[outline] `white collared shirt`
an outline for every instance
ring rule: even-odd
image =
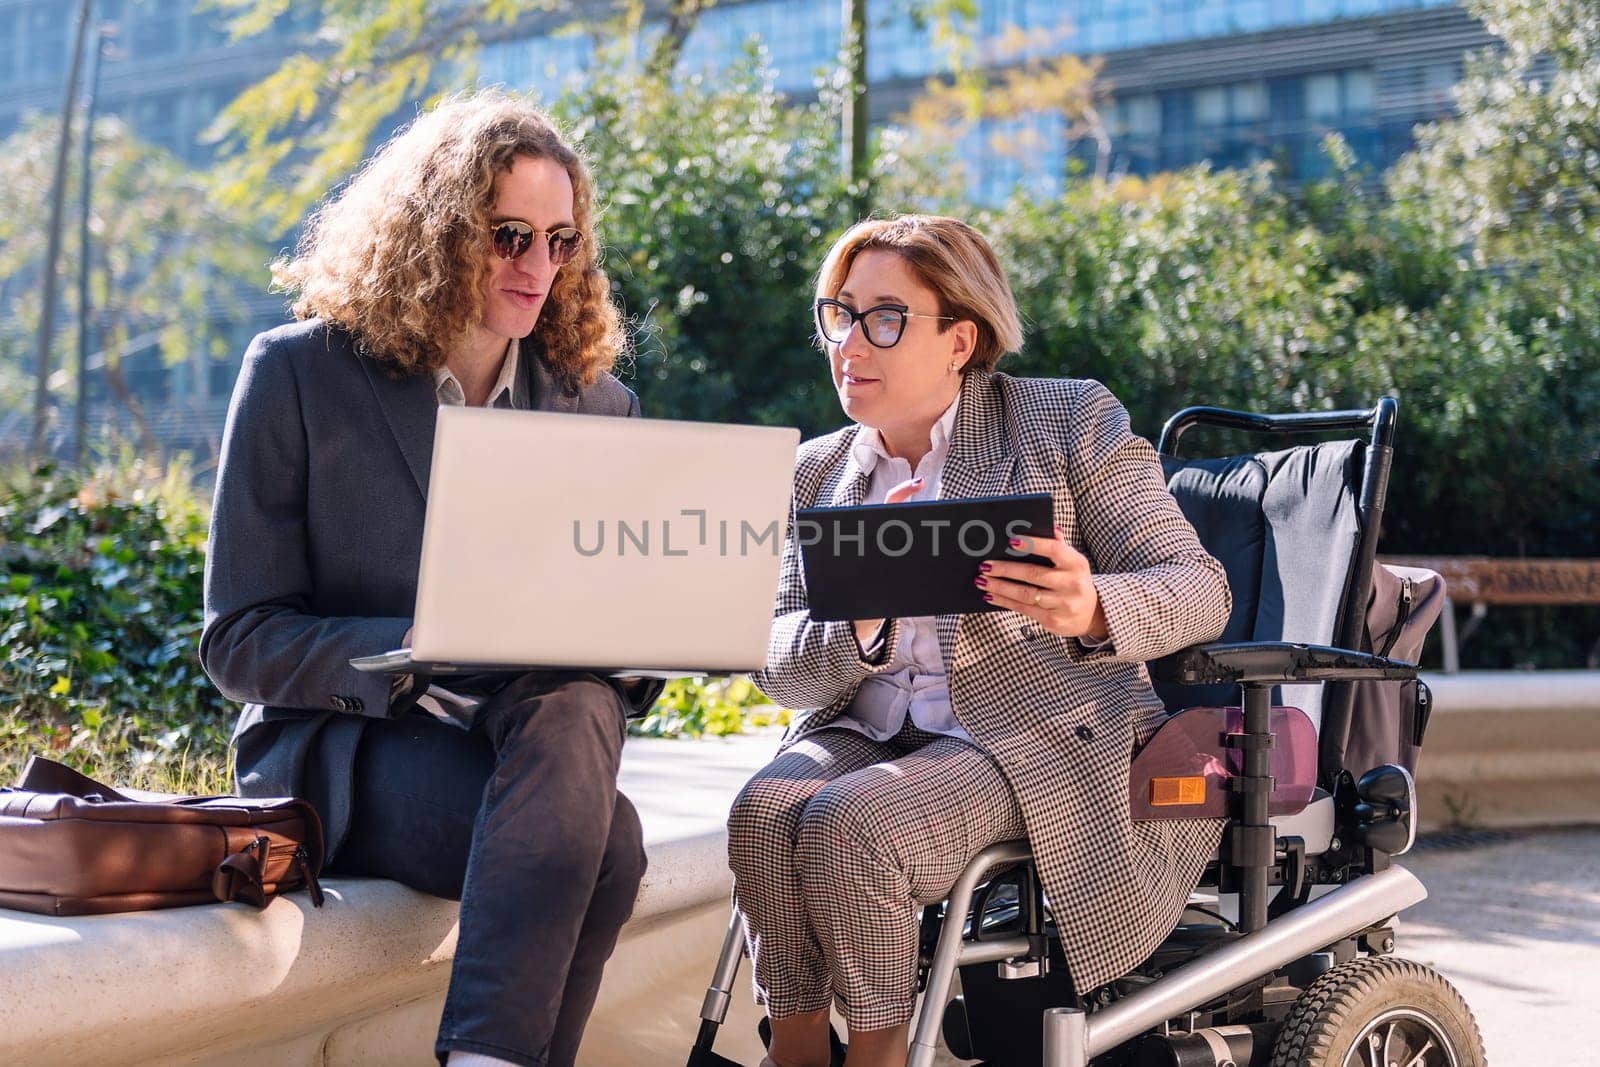
[[[513,338],[508,343],[499,374],[484,407],[505,408],[514,408],[514,388],[520,360],[518,339]],[[466,406],[464,390],[456,376],[444,365],[432,371],[436,386],[436,397],[440,405]]]
[[[416,705],[438,718],[464,728],[470,725],[477,709],[484,699],[474,695],[457,693],[437,684],[430,684],[426,693],[417,698]],[[520,361],[518,340],[514,338],[509,341],[499,374],[483,406],[506,409],[519,407],[515,391],[515,383]],[[433,371],[436,388],[436,398],[440,406],[466,406],[464,391],[458,378],[445,366]]]
[[[847,712],[833,723],[881,741],[896,736],[908,716],[919,729],[971,741],[954,716],[934,616],[901,618],[899,639],[888,670],[868,676],[858,690]],[[917,476],[924,482],[911,500],[933,500],[939,496],[943,470],[949,451],[959,403],[958,395],[930,430],[929,449],[913,471],[907,460],[890,455],[879,431],[860,425],[850,452],[855,463],[870,478],[865,504],[883,503],[892,488]]]

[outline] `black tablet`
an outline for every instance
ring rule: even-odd
[[[1001,610],[983,600],[981,589],[974,584],[980,562],[1007,558],[1050,565],[1044,557],[1017,554],[1008,546],[1011,536],[1054,537],[1053,506],[1049,494],[1031,494],[970,499],[925,501],[840,508],[813,508],[797,511],[795,534],[799,544],[811,616],[820,621],[907,617]]]

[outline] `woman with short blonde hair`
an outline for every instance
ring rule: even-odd
[[[1075,988],[1085,994],[1143,960],[1173,927],[1221,832],[1217,821],[1131,822],[1127,782],[1132,753],[1164,715],[1143,662],[1220,634],[1231,607],[1225,576],[1177,508],[1151,445],[1132,434],[1123,407],[1096,381],[1015,378],[992,370],[999,357],[1022,346],[1019,316],[1002,268],[982,235],[954,218],[909,216],[860,223],[834,243],[819,273],[814,310],[817,335],[849,427],[803,444],[794,477],[794,509],[1044,492],[1053,497],[1057,536],[1011,547],[1047,557],[1048,567],[1003,556],[973,567],[973,581],[993,610],[934,617],[819,622],[811,617],[795,531],[789,533],[761,690],[798,713],[775,758],[744,787],[729,814],[729,856],[759,999],[772,1021],[767,1067],[827,1067],[829,1009],[836,1006],[849,1026],[849,1067],[902,1066],[917,991],[918,905],[942,900],[972,857],[994,842],[1029,838]]]
[[[883,250],[895,253],[934,293],[941,315],[955,321],[970,321],[978,331],[971,357],[963,364],[962,373],[992,370],[1004,354],[1021,350],[1024,336],[1015,300],[999,262],[986,240],[968,225],[949,217],[909,215],[888,219],[869,220],[854,226],[832,246],[819,271],[815,294],[818,301],[838,294],[856,257],[864,251]],[[828,342],[819,332],[816,343],[825,347]]]

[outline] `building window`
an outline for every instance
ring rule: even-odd
[[[132,110],[134,131],[139,139],[177,154],[181,151],[179,123],[179,93],[165,93],[146,97],[137,101]]]
[[[565,89],[579,80],[592,61],[594,44],[591,36],[577,34],[559,34],[500,42],[485,46],[478,56],[478,80],[480,85],[500,85],[514,90],[532,92],[545,101],[554,100]]]
[[[1361,118],[1371,115],[1374,105],[1373,73],[1365,68],[1313,74],[1305,77],[1305,114],[1314,123],[1334,124],[1352,118]]]
[[[1220,127],[1229,125],[1236,121],[1234,115],[1236,108],[1240,112],[1239,121],[1257,120],[1262,109],[1257,106],[1260,93],[1253,91],[1260,87],[1252,84],[1203,87],[1194,91],[1194,116],[1196,124],[1203,127]]]
[[[0,10],[0,85],[9,84],[17,78],[19,72],[17,63],[18,29],[21,22],[21,12],[16,9]]]
[[[810,0],[760,0],[752,3],[714,6],[701,15],[683,50],[678,69],[682,74],[710,74],[724,69],[755,41],[765,48],[776,88],[791,92],[810,90],[819,69],[832,65],[840,47],[842,19],[839,3],[818,5]]]
[[[986,63],[1007,63],[1054,56],[1075,51],[1079,46],[1077,26],[1071,14],[1059,3],[1036,0],[996,0],[980,5],[978,27],[982,50],[982,61]]]
[[[1158,168],[1161,128],[1161,108],[1159,98],[1154,94],[1144,93],[1116,99],[1102,109],[1113,154],[1110,163],[1112,173],[1122,173],[1143,176],[1153,172]]]
[[[96,0],[92,7],[92,17],[94,21],[91,25],[91,32],[95,24],[102,25],[111,25],[117,27],[120,32],[125,19],[125,0]]]
[[[136,10],[130,47],[133,59],[141,61],[148,58],[169,55],[180,52],[184,10],[180,0],[145,0]]]
[[[1264,159],[1267,153],[1268,95],[1264,82],[1253,81],[1201,88],[1194,91],[1194,137],[1192,144],[1199,158],[1209,159],[1217,167],[1242,167]]]
[[[1380,166],[1389,154],[1382,131],[1375,119],[1375,88],[1373,71],[1365,69],[1350,69],[1309,75],[1301,80],[1303,122],[1282,130],[1283,161],[1290,175],[1297,178],[1312,178],[1327,175],[1330,166],[1323,149],[1323,139],[1331,133],[1341,134],[1358,160]]]
[[[957,153],[965,169],[969,194],[978,203],[1001,204],[1019,189],[1034,197],[1045,198],[1059,194],[1067,167],[1064,123],[1060,115],[1054,112],[1035,112],[1002,120],[981,120],[957,143]]]
[[[1453,88],[1462,78],[1463,64],[1459,59],[1429,64],[1422,68],[1422,87],[1421,112],[1428,117],[1437,118],[1451,114],[1454,109]]]
[[[1306,115],[1314,121],[1322,122],[1333,121],[1340,117],[1343,111],[1340,75],[1335,72],[1309,76],[1305,80]]]
[[[1076,37],[1064,46],[1090,54],[1153,44],[1267,30],[1274,27],[1304,25],[1395,10],[1452,5],[1458,0],[1064,0],[995,0],[993,6],[1018,10],[1013,20],[1018,26],[1057,24],[1065,18],[1076,27]]]
[[[921,77],[944,70],[947,66],[946,59],[934,43],[934,26],[928,21],[919,24],[896,5],[882,0],[868,0],[867,9],[869,44],[867,59],[869,83],[909,77]]]
[[[34,5],[28,12],[26,35],[21,43],[24,60],[24,75],[28,80],[45,81],[57,79],[64,75],[66,68],[65,62],[68,45],[66,34],[70,21],[62,18],[54,2],[42,2]]]
[[[191,10],[189,28],[191,50],[222,48],[228,46],[230,35],[228,25],[230,17],[227,12],[199,7]]]
[[[1227,5],[1229,11],[1228,32],[1247,33],[1262,31],[1268,29],[1272,23],[1272,11],[1274,4],[1269,0],[1238,0]]]

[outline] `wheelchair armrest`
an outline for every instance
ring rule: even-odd
[[[1259,682],[1310,682],[1414,679],[1418,666],[1353,650],[1286,642],[1209,643],[1188,648],[1148,664],[1152,674],[1161,680],[1184,685]]]

